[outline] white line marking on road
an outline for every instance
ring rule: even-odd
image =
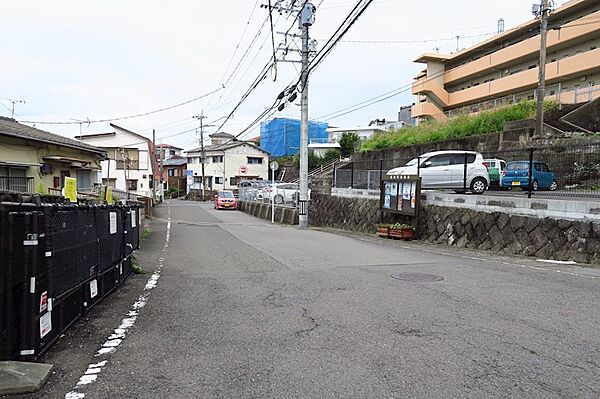
[[[577,265],[577,262],[570,260],[572,261],[562,261],[556,260],[540,259],[536,259],[537,262],[549,263],[554,264],[573,265]]]
[[[165,258],[164,255],[168,247],[170,236],[171,225],[170,208],[170,202],[168,208],[167,230],[166,232],[165,243],[162,250],[163,255],[159,260],[156,268],[153,274],[148,280],[143,290],[143,292],[138,298],[119,325],[103,344],[94,356],[97,357],[108,355],[115,352],[122,342],[129,331],[134,325],[139,315],[140,311],[147,303],[149,296],[149,292],[156,287],[162,270]],[[80,392],[81,388],[95,382],[102,370],[108,363],[107,359],[94,364],[90,364],[85,372],[79,379],[75,387],[69,392],[65,394],[65,399],[81,399],[85,398],[85,393]]]

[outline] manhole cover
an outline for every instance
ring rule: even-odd
[[[412,272],[402,272],[398,273],[395,273],[391,275],[392,278],[403,281],[412,282],[429,282],[442,281],[444,277],[437,275],[424,273]]]

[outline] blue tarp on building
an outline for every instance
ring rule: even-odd
[[[260,133],[260,148],[268,152],[274,157],[292,155],[298,154],[300,147],[300,120],[284,118],[275,118],[261,124]],[[328,139],[328,134],[325,130],[329,127],[327,123],[309,121],[309,141],[317,139],[322,141]]]

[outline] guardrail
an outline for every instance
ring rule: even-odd
[[[141,208],[137,205],[129,206],[38,204],[2,202],[0,209],[0,360],[18,359],[35,360],[42,354],[76,321],[90,309],[124,282],[131,270],[131,255],[139,246]]]

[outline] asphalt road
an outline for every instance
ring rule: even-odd
[[[57,351],[52,360],[63,373],[54,376],[42,393],[30,397],[62,398],[71,390],[70,398],[592,398],[600,397],[600,270],[542,263],[521,258],[494,257],[488,254],[314,230],[301,231],[289,226],[275,226],[236,211],[215,211],[208,205],[179,201],[158,208],[150,245],[142,250],[142,266],[149,271],[163,264],[156,287],[146,292],[146,300],[134,324],[113,354],[94,357],[103,339],[81,337],[76,349]],[[106,360],[94,382],[71,389],[88,369],[87,365]],[[127,307],[116,301],[120,317],[99,314],[117,327],[119,318],[127,316]],[[133,285],[141,293],[143,287],[134,280]],[[169,245],[163,245],[169,229]],[[435,281],[405,281],[431,278]]]

